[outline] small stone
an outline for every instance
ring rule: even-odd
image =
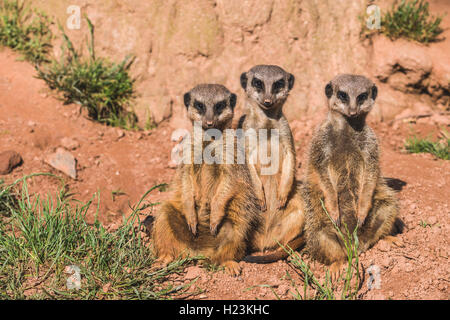
[[[192,280],[198,277],[202,274],[202,271],[200,267],[196,266],[194,266],[186,268],[186,272],[184,278],[187,280]]]
[[[406,272],[411,272],[415,269],[414,268],[411,263],[406,263],[404,266],[405,273]]]
[[[62,138],[60,142],[61,146],[68,150],[73,150],[77,149],[80,145],[79,142],[71,138],[65,137],[66,138]]]
[[[108,292],[111,286],[111,283],[109,282],[102,287],[102,291],[106,293]]]
[[[383,251],[381,252],[386,252],[390,250],[390,244],[386,241],[379,241],[378,245],[377,246],[378,250]]]
[[[283,296],[289,293],[290,287],[289,285],[283,284],[281,285],[277,288],[277,294]]]
[[[436,216],[431,216],[429,217],[427,222],[432,225],[434,225],[438,222]]]
[[[22,164],[22,158],[19,153],[16,152],[11,150],[9,150],[1,153],[0,154],[0,174],[3,175],[9,174],[14,168]]]
[[[120,139],[124,137],[125,136],[125,132],[122,130],[118,130],[117,133],[118,139]]]
[[[450,120],[448,116],[441,115],[437,113],[435,115],[434,113],[430,119],[430,120],[434,122],[435,124],[445,126],[449,126],[450,124]]]
[[[203,294],[199,296],[199,299],[206,299],[207,297],[207,295]]]
[[[73,179],[76,179],[77,172],[76,171],[76,160],[74,156],[69,152],[62,148],[58,148],[55,153],[52,154],[46,158],[45,162],[54,168],[64,173]]]

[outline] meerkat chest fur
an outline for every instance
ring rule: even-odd
[[[291,130],[287,120],[283,114],[280,107],[269,112],[261,110],[261,108],[257,106],[253,100],[248,98],[247,103],[248,116],[243,125],[244,130],[254,129],[257,136],[257,145],[253,145],[249,146],[250,151],[254,151],[257,147],[259,152],[266,151],[266,154],[258,154],[256,161],[256,166],[259,172],[264,164],[261,162],[261,158],[265,156],[273,160],[276,155],[280,165],[288,152],[295,160],[295,155],[294,144]],[[281,173],[281,164],[278,169],[277,174]],[[262,145],[264,145],[267,150],[260,150]],[[265,139],[267,141],[261,141],[261,139]]]

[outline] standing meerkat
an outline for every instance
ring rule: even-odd
[[[288,122],[283,113],[283,107],[294,84],[295,77],[278,66],[270,65],[256,65],[247,72],[242,73],[240,79],[241,85],[246,94],[246,114],[239,120],[239,127],[247,131],[252,129],[259,133],[261,129],[265,129],[267,133],[266,137],[259,135],[259,139],[267,139],[269,158],[278,160],[279,166],[274,174],[261,174],[265,164],[261,163],[260,158],[255,158],[256,145],[251,145],[246,149],[246,153],[249,158],[253,158],[255,165],[248,165],[253,177],[255,174],[259,179],[256,185],[258,189],[262,187],[268,212],[263,213],[263,222],[254,239],[253,247],[256,252],[278,248],[278,254],[272,255],[271,258],[256,257],[247,260],[257,262],[271,262],[277,259],[287,257],[286,253],[279,247],[278,242],[283,245],[295,246],[296,250],[303,242],[302,235],[304,224],[304,215],[299,182],[295,180],[296,168],[296,157],[292,133]],[[278,133],[278,155],[271,154],[271,133],[274,128]]]
[[[201,124],[201,137],[194,136],[191,145],[191,162],[179,167],[172,186],[175,192],[171,200],[164,203],[159,214],[154,221],[153,236],[156,252],[160,261],[166,264],[181,255],[203,255],[213,263],[223,265],[228,273],[235,275],[240,273],[239,261],[245,256],[251,236],[259,221],[260,211],[249,171],[246,164],[237,164],[234,157],[232,163],[206,163],[204,159],[199,163],[194,162],[196,142],[202,146],[202,154],[205,148],[215,151],[221,151],[223,156],[232,151],[237,144],[233,133],[231,146],[227,142],[227,130],[231,125],[237,97],[223,86],[215,84],[205,84],[197,86],[183,96],[190,120]],[[213,129],[220,134],[222,139],[204,141],[203,137],[208,129]]]
[[[307,248],[314,258],[325,264],[333,264],[333,271],[337,271],[341,263],[348,257],[342,240],[330,219],[331,218],[344,235],[352,234],[356,226],[360,252],[365,251],[383,237],[395,242],[397,238],[389,237],[395,229],[395,223],[398,213],[397,201],[393,191],[387,186],[380,174],[378,142],[375,134],[366,123],[366,117],[373,107],[377,94],[377,88],[372,81],[363,76],[343,74],[336,77],[326,85],[325,90],[329,110],[327,118],[318,128],[312,139],[309,152],[304,188]],[[330,217],[328,217],[322,206],[322,201]]]

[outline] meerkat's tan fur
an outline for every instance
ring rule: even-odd
[[[156,250],[160,261],[167,263],[180,256],[193,255],[202,255],[206,257],[213,263],[223,265],[230,274],[235,275],[240,274],[240,267],[238,263],[245,255],[252,236],[261,216],[251,177],[246,164],[237,164],[235,157],[232,163],[213,163],[209,164],[202,161],[198,164],[194,163],[196,141],[191,144],[191,162],[183,165],[179,168],[173,182],[174,197],[170,200],[164,203],[153,227],[153,237]],[[214,147],[210,150],[222,150],[224,156],[234,148],[236,141],[233,137],[231,146],[226,145],[227,137],[226,129],[230,127],[236,100],[236,96],[228,91],[223,85],[197,85],[183,97],[191,121],[201,123],[203,135],[207,129],[215,129],[222,134],[222,140],[204,141],[200,138],[202,147]]]
[[[278,249],[280,254],[276,254],[267,259],[258,257],[247,260],[257,262],[270,262],[276,259],[283,258],[287,256],[279,244],[286,245],[295,244],[296,248],[302,245],[305,241],[298,241],[302,235],[304,224],[304,215],[299,182],[295,180],[296,168],[296,157],[292,133],[288,122],[283,113],[283,106],[294,84],[294,76],[277,66],[269,65],[257,65],[241,75],[241,85],[246,93],[246,112],[239,122],[239,128],[246,130],[254,129],[258,133],[261,128],[267,130],[268,152],[271,153],[270,145],[271,132],[272,128],[278,130],[279,142],[279,167],[277,173],[268,175],[261,174],[262,165],[259,158],[253,159],[257,162],[253,165],[248,165],[252,175],[259,178],[256,187],[262,188],[267,210],[263,214],[263,221],[254,239],[253,250],[260,251]],[[254,156],[254,146],[246,149],[248,158]]]
[[[375,134],[366,123],[366,117],[372,108],[377,95],[377,87],[368,79],[363,76],[343,74],[334,78],[325,88],[329,110],[327,118],[317,129],[311,142],[303,188],[305,204],[307,249],[315,259],[326,264],[334,264],[335,269],[348,257],[342,240],[330,219],[338,226],[344,235],[352,234],[356,226],[360,252],[365,251],[380,239],[388,236],[395,231],[395,223],[398,213],[397,201],[394,193],[387,185],[380,174],[378,142]],[[322,206],[322,202],[328,213],[329,217]]]

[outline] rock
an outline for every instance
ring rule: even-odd
[[[4,175],[8,174],[16,167],[22,164],[22,158],[19,153],[16,152],[11,150],[9,150],[1,153],[0,154],[0,175]]]
[[[289,293],[290,288],[291,288],[290,286],[286,284],[284,284],[280,285],[277,289],[277,291],[276,289],[278,295],[283,296]]]
[[[430,216],[427,220],[427,222],[431,225],[435,225],[438,221],[436,217],[437,216]]]
[[[390,249],[390,244],[386,241],[382,241],[384,240],[380,241],[379,242],[377,245],[377,249],[383,252],[388,252]]]
[[[79,142],[71,138],[65,137],[66,138],[62,138],[60,142],[61,146],[68,150],[73,150],[77,149],[80,145]]]
[[[117,132],[118,139],[120,139],[124,137],[125,136],[125,132],[124,131],[119,129]]]
[[[73,179],[76,179],[77,172],[76,171],[76,160],[74,156],[69,152],[62,148],[58,148],[55,153],[48,156],[45,160],[45,162],[54,168],[64,173]]]
[[[192,266],[187,268],[186,267],[186,272],[184,278],[187,280],[192,280],[202,275],[202,269],[198,266]]]
[[[404,271],[409,273],[410,272],[414,271],[414,268],[411,263],[405,263],[404,267]]]
[[[447,116],[442,115],[438,114],[433,114],[433,116],[429,119],[433,122],[438,125],[446,126],[450,126],[450,118]]]
[[[374,41],[375,54],[374,59],[375,73],[377,78],[383,81],[387,81],[392,88],[405,92],[414,90],[415,86],[421,84],[424,78],[428,76],[432,70],[432,62],[425,48],[412,42],[401,39],[394,42],[384,37],[376,37]]]

